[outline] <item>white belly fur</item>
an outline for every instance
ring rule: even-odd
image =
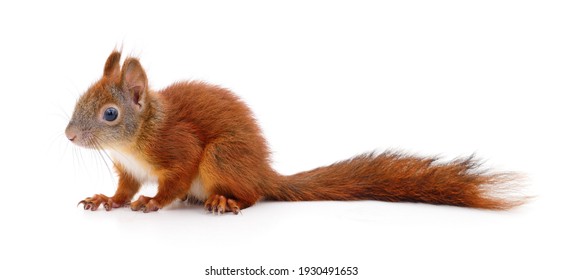
[[[145,161],[133,155],[128,154],[118,151],[110,150],[111,159],[121,164],[124,169],[128,173],[141,183],[157,183],[158,179],[154,174],[156,173],[151,169],[149,164]]]
[[[205,190],[203,183],[200,176],[198,174],[194,180],[193,179],[189,193],[192,197],[194,197],[199,200],[204,202],[208,197],[209,195]]]
[[[155,172],[151,169],[149,164],[143,160],[138,158],[133,155],[128,154],[118,151],[111,150],[110,153],[112,160],[117,162],[122,165],[126,172],[132,176],[142,184],[147,183],[152,183],[156,184],[158,180],[157,176],[154,176]],[[201,178],[198,174],[193,181],[190,188],[189,195],[201,201],[205,201],[209,195],[205,190]]]

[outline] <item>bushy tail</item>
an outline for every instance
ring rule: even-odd
[[[342,162],[289,176],[282,177],[280,187],[268,195],[268,199],[290,201],[333,200],[370,200],[419,202],[435,204],[441,204],[489,209],[508,209],[523,204],[527,197],[518,194],[517,175],[512,173],[493,173],[479,169],[480,163],[472,157],[461,159],[446,163],[439,163],[437,158],[422,158],[395,153],[387,152],[380,154],[371,153],[358,156]]]

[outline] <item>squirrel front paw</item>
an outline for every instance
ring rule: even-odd
[[[141,195],[136,201],[132,202],[130,206],[133,211],[137,211],[141,210],[145,213],[156,211],[157,211],[161,208],[160,206],[153,198]]]
[[[97,194],[92,197],[89,197],[85,199],[80,201],[77,206],[83,204],[84,210],[87,210],[96,211],[102,203],[106,211],[109,211],[114,208],[119,208],[128,205],[128,202],[123,202],[117,201],[110,197],[108,197],[102,194]]]

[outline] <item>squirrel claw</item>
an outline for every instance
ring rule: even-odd
[[[79,203],[75,206],[78,207],[82,204],[85,204],[83,206],[85,209],[86,204],[85,200],[80,200],[82,201],[78,202]]]

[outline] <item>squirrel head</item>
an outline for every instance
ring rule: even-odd
[[[108,57],[104,67],[103,76],[88,89],[78,100],[71,119],[65,131],[67,138],[75,144],[86,148],[103,149],[114,148],[134,142],[136,136],[142,127],[143,121],[149,113],[150,100],[147,77],[138,59],[129,57],[125,59],[122,67],[120,67],[121,52],[114,51]]]

